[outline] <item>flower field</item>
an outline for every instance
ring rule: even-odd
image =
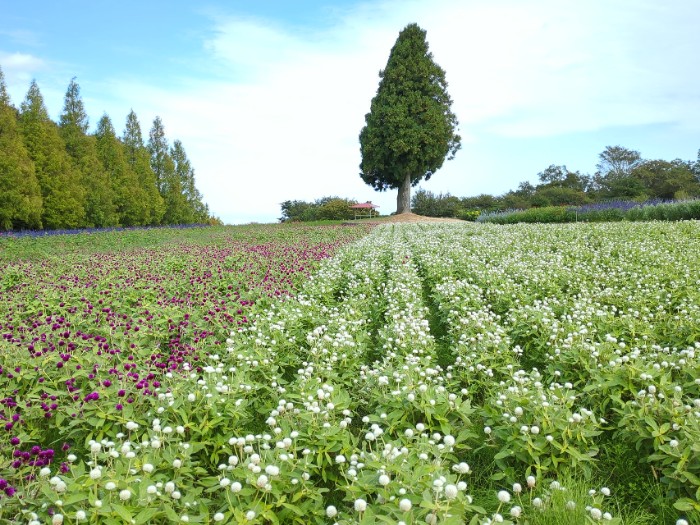
[[[700,523],[700,228],[696,222],[555,225],[387,224],[375,228],[267,226],[95,234],[92,238],[0,239],[0,523],[324,523],[459,524]]]

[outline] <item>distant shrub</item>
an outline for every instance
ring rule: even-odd
[[[532,223],[557,223],[576,222],[575,213],[566,207],[560,207],[549,206],[540,208],[532,208],[525,210],[514,210],[501,212],[482,214],[477,220],[480,222],[487,222],[499,224]]]
[[[700,199],[675,202],[657,200],[641,202],[633,201],[617,201],[598,203],[575,207],[546,207],[481,214],[476,221],[500,224],[529,223],[600,222],[635,221],[669,221],[692,220],[700,219]]]
[[[482,213],[478,210],[459,210],[456,215],[456,218],[467,221],[473,222],[477,220]]]

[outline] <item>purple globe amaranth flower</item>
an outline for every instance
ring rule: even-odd
[[[84,400],[87,401],[98,400],[100,397],[98,392],[94,391],[86,396],[85,396]]]

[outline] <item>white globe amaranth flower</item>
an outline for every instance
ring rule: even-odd
[[[388,475],[384,474],[383,474],[379,476],[378,483],[382,486],[387,486],[390,482],[390,478]]]
[[[367,501],[361,498],[357,498],[354,503],[354,507],[355,511],[359,512],[363,512],[366,510],[367,506]]]
[[[77,521],[83,521],[87,519],[87,515],[85,511],[83,510],[77,510],[75,516]]]
[[[447,484],[444,488],[445,497],[449,500],[455,499],[457,497],[458,493],[459,492],[457,487],[453,484]]]
[[[219,512],[216,512],[213,517],[214,521],[218,522],[223,521],[225,517],[223,513]]]
[[[231,492],[236,493],[240,492],[242,489],[242,484],[239,482],[233,482],[230,488]]]
[[[504,490],[502,490],[498,492],[497,497],[500,503],[506,503],[510,502],[511,497],[509,493]]]
[[[333,517],[337,516],[338,512],[336,507],[332,505],[329,505],[326,509],[326,516],[330,518],[335,518]]]
[[[412,507],[412,502],[407,498],[405,498],[400,500],[399,505],[400,510],[404,512],[406,512],[410,511]]]
[[[251,520],[255,519],[256,515],[255,511],[251,510],[249,510],[246,514],[246,519],[249,521],[253,521]]]
[[[470,468],[468,464],[465,462],[461,462],[458,464],[452,466],[453,470],[461,474],[466,474],[470,472]]]
[[[262,474],[256,479],[256,484],[259,488],[263,488],[269,483],[269,479],[267,475],[263,474]]]
[[[52,516],[52,522],[51,520],[52,525],[59,525],[63,524],[64,519],[62,514],[57,513]]]
[[[121,491],[120,490],[119,496],[120,500],[125,501],[127,501],[131,496],[131,492],[129,489],[125,489]]]

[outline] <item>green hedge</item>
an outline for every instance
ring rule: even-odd
[[[490,214],[482,214],[477,220],[481,222],[500,224],[531,223],[555,223],[588,222],[642,221],[669,221],[692,220],[700,219],[700,200],[674,202],[635,207],[625,210],[618,208],[611,208],[600,210],[587,210],[583,211],[569,207],[545,207],[501,212]]]

